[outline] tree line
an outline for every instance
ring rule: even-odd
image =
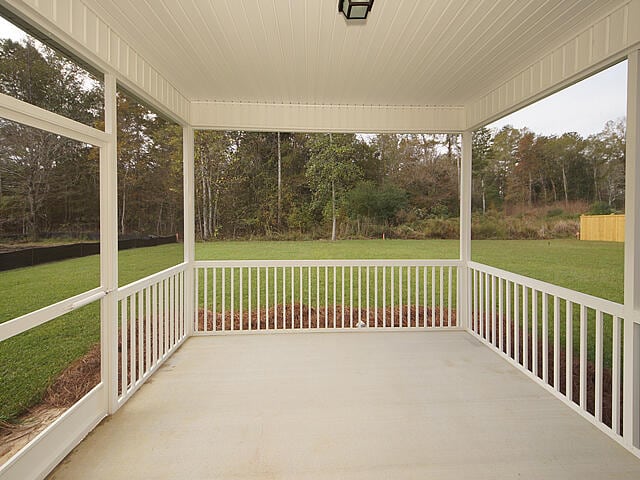
[[[0,238],[37,240],[49,236],[97,238],[100,222],[99,189],[99,153],[97,148],[57,135],[0,118]],[[180,128],[152,112],[125,92],[117,91],[118,125],[118,225],[121,236],[129,236],[174,234],[182,228],[182,137]],[[55,51],[32,39],[19,42],[6,39],[0,41],[0,92],[104,131],[103,83],[85,70]]]
[[[254,236],[274,236],[295,233],[335,237],[359,233],[366,224],[396,225],[408,211],[424,216],[444,214],[458,215],[458,195],[459,141],[454,135],[373,135],[343,134],[197,131],[195,140],[196,162],[196,223],[199,236],[205,239]],[[450,137],[450,149],[442,148],[446,141]]]
[[[371,224],[386,226],[426,219],[455,217],[459,215],[460,139],[457,135],[409,134],[380,134],[376,135],[227,132],[200,131],[196,136],[196,201],[198,233],[203,238],[287,235],[295,232],[335,237],[336,221],[342,226],[341,236],[362,234],[362,227]],[[574,132],[556,136],[538,135],[529,130],[506,126],[499,130],[479,129],[473,136],[473,180],[472,207],[475,212],[499,211],[507,214],[522,213],[533,207],[581,202],[591,206],[596,214],[624,210],[625,121],[608,121],[601,132],[585,138]]]
[[[202,239],[262,237],[285,238],[370,236],[399,231],[397,227],[459,216],[460,136],[451,134],[343,134],[201,130],[195,133],[195,208],[197,236]],[[609,121],[599,133],[584,138],[576,133],[550,136],[508,126],[499,130],[479,129],[473,136],[473,182],[472,209],[480,215],[490,212],[521,213],[540,206],[583,202],[602,212],[624,209],[625,121]],[[83,235],[99,229],[99,160],[96,148],[0,118],[0,237],[22,237],[34,240],[55,233]],[[118,226],[121,236],[174,234],[182,229],[182,137],[180,128],[154,113],[125,92],[118,92]],[[0,88],[2,92],[100,129],[104,128],[101,81],[89,78],[87,72],[49,48],[31,41],[17,42],[3,39],[0,43]]]
[[[598,204],[598,208],[611,211],[624,209],[625,175],[625,139],[626,123],[624,119],[606,122],[602,131],[584,138],[573,131],[557,136],[538,135],[527,129],[516,129],[508,125],[495,133],[484,127],[473,135],[473,147],[474,208],[484,212],[489,208],[523,208],[559,202],[567,204],[573,201],[583,201],[593,204]]]

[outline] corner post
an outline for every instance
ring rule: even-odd
[[[640,107],[640,51],[636,50],[629,54],[628,60],[627,107],[625,217],[624,294],[625,319],[624,324],[623,380],[623,433],[625,443],[629,446],[640,448],[640,207]]]
[[[195,312],[195,306],[196,292],[194,290],[195,262],[195,220],[194,199],[195,195],[194,190],[194,130],[190,125],[183,127],[183,171],[184,219],[184,261],[187,267],[185,274],[185,303],[186,333],[188,337],[194,332]]]
[[[460,175],[460,258],[462,265],[458,282],[459,299],[458,306],[458,312],[459,326],[469,329],[471,324],[471,286],[468,263],[471,261],[471,196],[472,190],[471,186],[472,178],[471,174],[472,170],[472,131],[468,130],[462,133],[462,157]]]
[[[108,142],[100,148],[100,272],[101,284],[107,294],[101,301],[101,375],[107,397],[106,402],[109,415],[113,414],[118,408],[118,272],[117,177],[117,117],[116,78],[111,74],[105,74],[104,81],[104,101],[105,131],[109,136]]]

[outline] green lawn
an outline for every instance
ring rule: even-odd
[[[622,243],[600,242],[589,242],[574,240],[474,240],[472,244],[472,260],[618,302],[623,302],[623,270],[624,248]],[[415,258],[446,259],[459,258],[459,242],[454,240],[356,240],[352,241],[255,242],[225,242],[199,243],[196,247],[196,259],[201,260],[250,259],[353,259],[364,258],[387,259],[411,259]]]
[[[86,353],[99,339],[99,303],[94,303],[0,343],[0,421],[10,421],[27,408],[39,402],[48,384],[73,361]],[[0,289],[2,296],[0,307],[0,323],[99,286],[99,256],[91,256],[0,272]],[[121,251],[119,257],[120,286],[181,262],[182,257],[182,244],[172,244],[154,247]]]
[[[0,420],[11,420],[40,399],[49,382],[72,361],[85,353],[99,338],[98,305],[92,304],[6,341],[0,344]],[[623,299],[623,245],[603,242],[583,242],[572,240],[546,241],[473,241],[473,260],[619,302]],[[413,241],[409,240],[364,240],[360,241],[256,242],[229,242],[199,243],[196,247],[196,259],[349,259],[366,258],[389,259],[432,258],[458,258],[458,241],[444,240]],[[95,287],[99,284],[99,264],[97,255],[0,273],[0,323]],[[121,251],[119,257],[120,286],[181,262],[182,244]]]
[[[472,260],[589,294],[619,303],[623,303],[624,255],[624,244],[611,242],[598,242],[571,240],[499,240],[477,240],[472,242]]]
[[[459,257],[459,242],[455,240],[430,240],[426,241],[410,240],[341,240],[336,242],[326,241],[232,241],[201,243],[196,244],[196,260],[256,259],[271,260],[284,259],[412,259],[417,258],[440,259],[454,259]]]

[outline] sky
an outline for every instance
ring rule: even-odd
[[[13,40],[19,40],[24,39],[26,35],[23,31],[4,19],[4,18],[0,17],[0,38],[9,38]]]
[[[624,61],[591,77],[488,125],[491,128],[499,129],[506,125],[510,125],[516,128],[528,128],[536,133],[546,135],[560,135],[566,132],[577,132],[585,137],[601,131],[608,120],[616,120],[626,116],[626,89],[627,63]],[[25,38],[24,32],[0,17],[0,38],[9,38],[16,40]]]
[[[488,125],[491,128],[500,128],[508,124],[518,128],[526,127],[536,133],[546,135],[558,135],[566,132],[575,131],[585,137],[591,134],[600,132],[607,121],[625,117],[626,111],[627,62],[624,61],[576,84]]]

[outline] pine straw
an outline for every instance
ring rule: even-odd
[[[455,327],[457,323],[456,309],[452,309],[450,320],[448,309],[430,308],[407,306],[383,309],[365,308],[358,309],[340,305],[316,308],[298,304],[282,306],[278,305],[269,309],[254,310],[250,312],[242,311],[242,317],[238,311],[232,313],[228,311],[223,314],[201,309],[198,313],[198,331],[205,331],[205,315],[206,317],[206,331],[214,331],[214,318],[216,331],[245,330],[294,329],[357,328],[359,320],[370,328],[379,327],[444,327],[448,326]]]
[[[65,408],[69,408],[85,395],[100,382],[101,364],[100,349],[100,345],[96,344],[81,358],[69,366],[48,388],[43,402],[53,407]]]
[[[101,370],[100,345],[96,344],[82,357],[74,362],[57,377],[47,389],[42,401],[19,417],[16,423],[0,422],[0,466],[54,421],[67,409],[73,405],[99,383]]]

